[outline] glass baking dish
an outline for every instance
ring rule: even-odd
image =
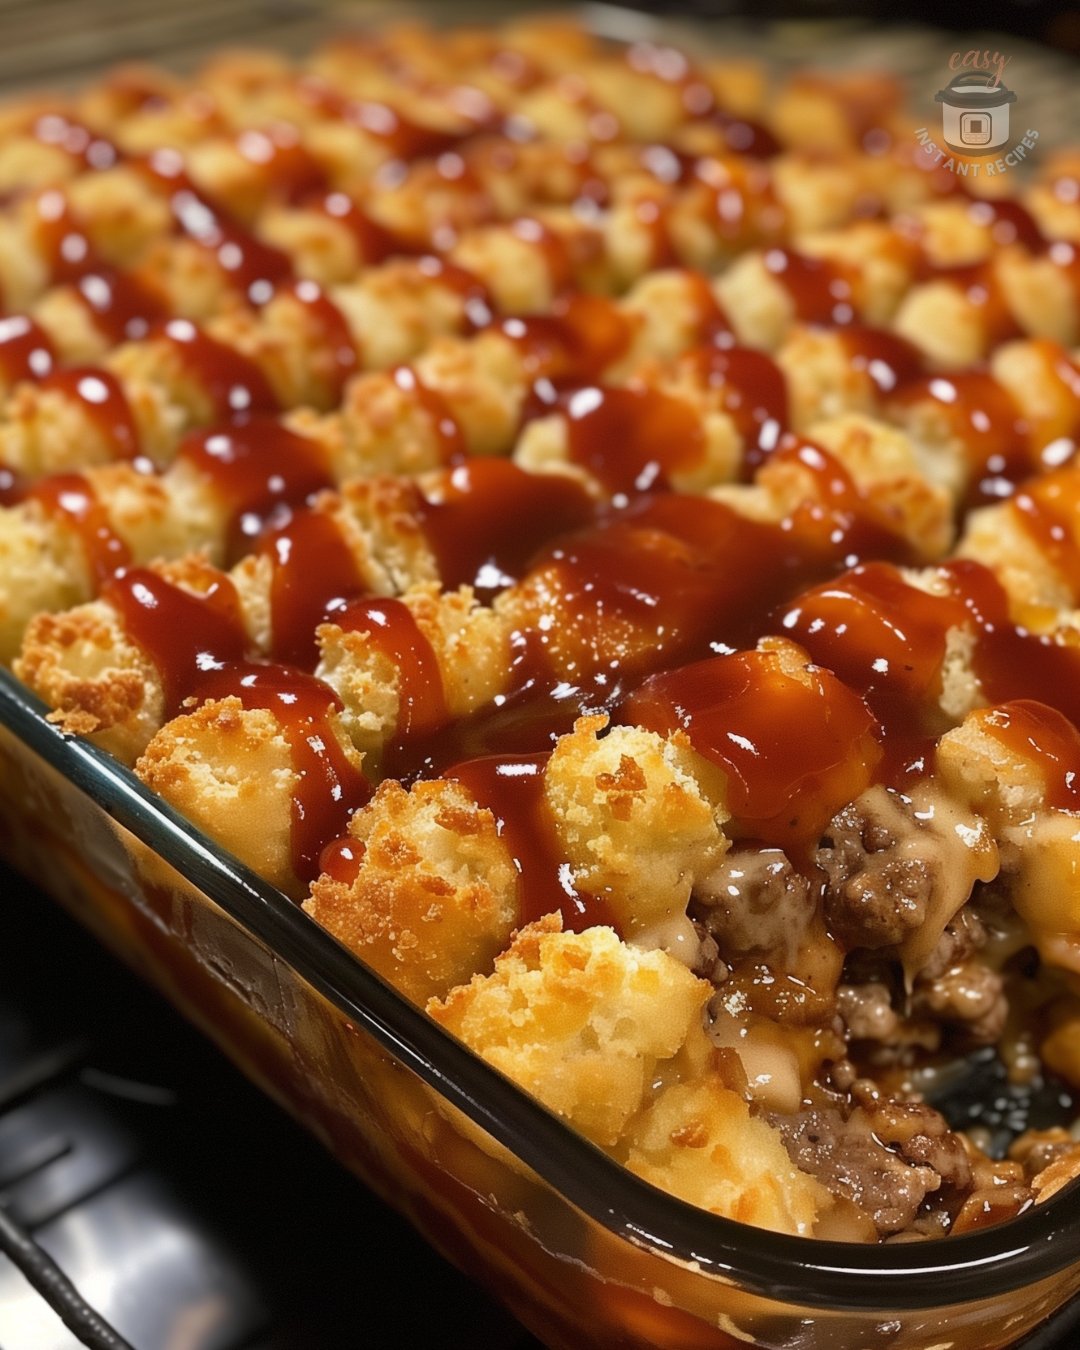
[[[0,668],[0,854],[51,894],[207,1033],[255,1082],[296,1116],[349,1168],[404,1213],[444,1255],[485,1286],[552,1348],[711,1350],[748,1344],[787,1350],[868,1350],[996,1350],[1014,1344],[1080,1292],[1080,1181],[1015,1220],[958,1238],[869,1247],[787,1237],[740,1225],[686,1205],[625,1171],[447,1034],[341,946],[288,899],[195,829],[103,751],[61,735],[18,681]],[[862,59],[866,35],[824,24],[808,53],[808,28],[770,34],[764,52],[757,29],[740,28],[738,50],[788,63]],[[336,28],[337,7],[303,4],[283,9],[278,26],[256,2],[257,42],[295,49]],[[593,30],[615,38],[662,34],[684,43],[702,40],[703,24],[672,25],[604,4],[573,11]],[[522,5],[410,5],[426,19],[492,18]],[[171,36],[155,56],[182,67],[201,50],[189,33],[184,54]],[[42,78],[12,51],[4,80]],[[923,48],[910,35],[904,49],[911,62]]]
[[[717,1350],[738,1345],[856,1350],[884,1343],[896,1350],[993,1350],[1014,1344],[1080,1290],[1080,1190],[1075,1183],[1015,1220],[959,1237],[881,1246],[861,1246],[776,1235],[698,1211],[629,1174],[467,1050],[332,939],[288,899],[195,830],[103,751],[63,736],[44,716],[45,710],[11,675],[0,671],[0,814],[4,857],[48,891],[165,994],[265,1089],[317,1135],[339,1159],[410,1218],[439,1250],[502,1299],[548,1346]]]

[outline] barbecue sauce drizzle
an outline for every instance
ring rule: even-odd
[[[623,703],[619,718],[666,736],[681,728],[696,751],[725,770],[727,805],[744,830],[761,843],[798,849],[815,843],[831,816],[866,787],[881,752],[874,735],[876,722],[863,700],[824,668],[808,672],[805,683],[779,672],[774,655],[757,651],[742,651],[685,666],[650,678]]]
[[[344,832],[350,814],[371,795],[365,777],[350,762],[329,719],[342,703],[332,688],[296,667],[246,658],[248,642],[235,589],[224,573],[204,595],[194,596],[146,569],[130,569],[110,582],[103,595],[123,616],[126,632],[149,654],[161,676],[168,719],[201,702],[237,697],[245,708],[270,710],[289,744],[295,775],[292,806],[292,866],[299,880],[310,881],[318,873],[319,853],[327,840]]]
[[[172,319],[161,326],[160,335],[170,343],[180,359],[183,368],[193,377],[212,405],[216,419],[223,422],[249,414],[276,412],[280,406],[266,376],[256,362],[228,344],[216,340],[188,320]]]
[[[253,305],[264,305],[280,290],[288,286],[316,315],[337,373],[337,390],[355,363],[355,351],[344,315],[314,283],[296,280],[289,257],[261,240],[191,181],[177,152],[165,149],[146,156],[126,155],[102,136],[58,113],[40,118],[33,131],[44,143],[61,146],[88,170],[105,169],[123,161],[147,177],[152,185],[168,193],[176,229],[214,253],[223,271]],[[60,190],[42,192],[38,202],[38,236],[49,261],[52,284],[72,284],[100,331],[111,343],[140,338],[169,319],[163,295],[146,279],[106,263],[79,224]],[[282,124],[265,131],[253,130],[240,134],[237,150],[262,172],[268,191],[293,204],[327,192],[326,173],[292,127]],[[265,379],[261,377],[259,407],[276,407],[273,397],[266,398]],[[190,355],[207,374],[213,367],[204,356]],[[244,359],[237,353],[231,354],[237,364]],[[256,378],[248,371],[245,384]]]
[[[829,507],[804,507],[791,538],[702,499],[637,494],[662,486],[701,455],[701,428],[679,403],[653,391],[606,388],[597,381],[630,345],[629,321],[608,302],[566,293],[550,317],[500,321],[505,335],[522,344],[538,376],[579,387],[555,392],[570,422],[571,457],[631,501],[624,510],[599,508],[569,480],[540,484],[509,463],[465,461],[463,435],[441,400],[406,368],[397,374],[433,414],[451,468],[442,497],[417,497],[417,513],[448,585],[468,580],[489,598],[517,578],[548,574],[565,645],[559,651],[535,633],[519,634],[519,692],[537,703],[542,740],[584,706],[624,706],[644,719],[675,720],[706,753],[730,755],[729,716],[737,705],[755,744],[777,736],[768,700],[747,701],[753,653],[725,654],[657,676],[654,668],[753,642],[765,608],[856,555],[902,556],[902,547],[867,511],[847,473],[821,448],[780,438],[787,425],[786,388],[769,358],[732,347],[729,326],[703,282],[701,373],[717,383],[747,445],[747,476],[773,455],[792,457],[823,482]],[[170,714],[187,701],[236,694],[248,707],[272,707],[290,738],[300,783],[294,807],[294,862],[299,876],[311,876],[320,848],[368,793],[326,722],[337,696],[299,667],[313,664],[313,627],[326,617],[375,641],[399,669],[402,740],[444,741],[424,763],[428,772],[466,742],[447,719],[435,655],[402,602],[356,598],[364,582],[329,518],[299,508],[267,532],[265,520],[329,483],[318,448],[262,416],[277,405],[259,369],[202,334],[165,327],[221,414],[238,424],[191,438],[181,453],[207,473],[230,506],[234,548],[255,540],[272,559],[272,655],[287,665],[248,660],[238,598],[226,576],[197,598],[143,569],[124,570],[127,555],[84,477],[64,474],[24,491],[77,527],[95,573],[161,671]],[[922,717],[944,655],[946,627],[965,620],[977,627],[976,668],[989,696],[1004,702],[994,727],[1057,766],[1077,758],[1078,736],[1060,713],[1018,697],[1017,682],[1077,720],[1075,653],[1016,629],[993,575],[962,561],[944,566],[952,590],[941,598],[906,587],[888,563],[871,563],[804,595],[780,617],[782,626],[853,686],[833,680],[828,692],[846,744],[860,741],[876,716],[885,731],[887,775],[927,742]],[[799,319],[842,326],[842,340],[882,396],[935,399],[952,411],[954,431],[971,453],[976,501],[1004,495],[1030,470],[1032,446],[1007,393],[983,371],[929,379],[901,340],[856,327],[855,283],[841,265],[772,247],[764,264],[788,292]],[[601,901],[576,893],[555,853],[541,798],[546,749],[517,756],[482,756],[445,770],[494,811],[520,871],[525,919],[559,907],[571,928],[605,920]],[[318,313],[343,381],[356,362],[355,347],[341,314],[316,288],[303,295],[284,254],[262,243],[194,187],[177,155],[162,151],[138,166],[168,193],[178,228],[212,252],[252,304],[263,304],[287,284]],[[73,284],[105,336],[117,342],[165,321],[159,299],[141,282],[101,263],[61,199],[41,224],[55,279]],[[353,228],[368,260],[426,250],[382,227],[341,194],[328,193],[324,173],[298,142],[265,135],[248,157],[272,170],[288,201],[321,195],[326,210]],[[56,371],[47,337],[26,319],[0,335],[0,361],[9,379],[44,379],[92,405],[122,453],[135,457],[134,425],[99,372]],[[312,101],[378,135],[403,159],[459,144],[462,136],[422,127],[382,104],[354,103],[313,85]],[[1078,575],[1075,551],[1057,526],[1055,493],[1036,483],[1015,499],[1027,527]],[[1014,331],[992,271],[982,266],[932,273],[965,289],[998,339]],[[767,132],[718,112],[707,89],[689,69],[678,77],[684,102],[763,155],[776,151]],[[63,119],[44,120],[42,135],[99,168],[117,161],[115,147]],[[567,292],[575,270],[565,242],[528,218],[515,229],[544,254],[555,292]],[[1000,241],[1039,250],[1045,243],[1022,206],[980,203]],[[629,625],[621,687],[605,687],[606,635],[588,629],[591,605]],[[754,779],[750,752],[727,763],[738,793],[784,805],[783,784]],[[466,296],[474,328],[491,322],[489,298],[474,277],[437,262]],[[1076,806],[1076,774],[1067,769],[1054,781],[1053,804]],[[550,686],[570,673],[582,681],[560,708]],[[661,76],[668,66],[642,47],[631,64]],[[86,398],[79,385],[90,377],[106,388],[106,398]],[[657,247],[667,256],[666,221],[656,214]],[[641,620],[655,610],[666,616],[661,635]],[[758,578],[753,596],[732,583],[750,572]],[[844,617],[832,627],[821,619],[830,604]],[[1075,258],[1054,259],[1072,276]]]
[[[401,600],[382,597],[352,599],[333,620],[344,632],[364,634],[368,640],[395,668],[398,697],[396,740],[406,741],[443,727],[449,718],[439,663],[431,644],[409,609]]]
[[[518,922],[523,925],[553,912],[561,913],[564,929],[577,932],[595,925],[613,925],[611,914],[600,898],[579,890],[574,884],[570,865],[562,859],[543,797],[544,771],[549,756],[544,753],[526,756],[499,755],[476,759],[451,767],[444,776],[460,783],[480,806],[489,809],[496,819],[498,832],[511,855],[518,875]]]
[[[234,560],[248,551],[278,509],[301,504],[333,483],[325,451],[316,440],[296,434],[271,417],[256,416],[225,426],[191,434],[178,450],[178,458],[194,467],[209,480],[217,497],[228,507],[227,553]]]
[[[987,704],[1010,705],[1018,700],[1034,700],[1054,716],[1080,726],[1080,650],[1026,630],[1011,620],[1006,592],[992,572],[975,561],[957,560],[940,565],[941,593],[929,593],[905,582],[895,567],[878,562],[863,565],[798,597],[792,604],[777,614],[777,628],[805,648],[812,659],[836,673],[845,684],[863,696],[879,723],[885,754],[878,774],[882,781],[899,788],[925,772],[937,738],[945,728],[937,704],[950,629],[971,632],[975,642],[970,661]]]
[[[60,191],[50,188],[37,198],[37,238],[48,264],[51,284],[72,287],[103,337],[113,344],[144,337],[153,323],[165,318],[164,300],[158,291],[138,277],[120,270],[104,260],[76,218]]]
[[[23,381],[38,381],[55,369],[56,357],[51,339],[34,320],[24,315],[14,315],[0,320],[0,376],[10,385]]]

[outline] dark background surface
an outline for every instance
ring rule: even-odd
[[[0,868],[0,1200],[57,1259],[85,1296],[140,1350],[398,1350],[419,1347],[537,1350],[518,1324],[426,1246],[406,1224],[334,1163],[321,1147],[240,1076],[205,1040],[58,909],[19,877]],[[71,1350],[77,1343],[9,1262],[0,1256],[0,1347],[4,1350]]]
[[[687,0],[675,6],[629,0],[632,7],[660,15],[678,13],[709,18],[736,15],[763,23],[805,19],[819,19],[880,25],[899,24],[923,24],[958,31],[991,30],[1023,37],[1076,54],[1080,51],[1080,6],[1063,3],[1058,0],[964,0],[938,4],[931,0],[907,0],[902,5],[884,0],[862,0],[858,3],[847,3],[843,0],[758,0],[753,4],[715,0]]]

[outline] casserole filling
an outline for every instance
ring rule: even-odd
[[[783,1232],[875,1242],[960,1233],[1022,1213],[1080,1172],[1072,1126],[1080,1084],[1080,384],[1080,225],[1074,161],[1049,162],[1018,197],[973,198],[959,177],[923,165],[897,87],[855,75],[797,76],[772,92],[757,69],[644,44],[616,48],[563,23],[435,34],[412,26],[334,43],[300,65],[253,52],[221,58],[187,81],[154,70],[119,71],[71,101],[28,100],[4,110],[0,163],[0,652],[68,733],[93,738],[482,1056],[644,1179],[712,1212]]]

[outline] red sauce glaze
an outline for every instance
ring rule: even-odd
[[[1047,243],[1037,222],[1030,212],[1015,198],[1004,197],[996,199],[974,199],[968,209],[968,216],[978,224],[989,226],[994,243],[1000,247],[1018,244],[1033,253],[1039,253]]]
[[[949,628],[971,626],[971,614],[956,595],[933,595],[906,583],[897,569],[888,563],[867,563],[800,596],[778,616],[778,628],[801,645],[816,664],[826,667],[864,698],[880,725],[884,757],[879,776],[896,785],[909,772],[921,773],[942,722],[937,702]]]
[[[440,454],[444,463],[452,464],[465,458],[467,452],[464,431],[456,419],[446,398],[437,390],[426,385],[411,366],[400,366],[393,373],[393,378],[398,387],[412,395],[428,416],[438,441]]]
[[[184,169],[181,157],[174,151],[162,149],[138,164],[153,183],[168,193],[173,217],[182,233],[213,253],[225,276],[252,304],[261,305],[269,300],[277,286],[292,279],[292,263],[285,253],[260,241],[225,210],[197,188]]]
[[[782,528],[750,521],[722,503],[672,493],[643,498],[594,527],[554,542],[535,559],[524,583],[529,628],[556,677],[591,687],[585,704],[607,704],[623,690],[650,672],[717,651],[753,644],[768,609],[800,586],[833,570],[835,554]]]
[[[177,456],[201,471],[229,510],[229,552],[234,557],[246,552],[274,512],[286,507],[301,505],[316,492],[332,485],[332,480],[324,449],[318,442],[291,432],[279,422],[261,415],[229,426],[195,433],[184,439]]]
[[[413,254],[424,251],[426,242],[402,235],[377,221],[346,194],[335,191],[310,204],[348,229],[353,236],[363,261],[369,264],[378,264],[392,256]]]
[[[481,807],[489,808],[496,819],[498,831],[513,858],[518,874],[519,922],[524,925],[550,913],[561,913],[565,930],[579,932],[593,925],[612,925],[610,913],[600,899],[575,889],[568,864],[563,861],[543,795],[544,772],[548,754],[529,756],[491,756],[465,762],[447,770],[444,776],[461,783]]]
[[[1003,289],[998,278],[995,257],[971,264],[941,267],[928,264],[919,269],[918,279],[925,281],[946,281],[958,289],[978,312],[983,329],[986,348],[991,348],[1011,339],[1024,336],[1023,331],[1009,309]]]
[[[97,267],[72,280],[74,287],[91,316],[95,325],[111,343],[141,339],[152,325],[167,313],[167,306],[163,297],[138,278],[113,269]]]
[[[224,572],[206,592],[197,596],[169,582],[151,570],[135,567],[109,582],[101,596],[121,614],[127,634],[149,655],[159,673],[165,697],[165,720],[178,716],[205,672],[243,660],[248,644],[238,595],[229,577]]]
[[[75,288],[97,327],[111,343],[143,338],[153,323],[161,319],[169,310],[164,297],[138,278],[113,269],[97,268],[82,275],[74,282]]]
[[[0,319],[0,372],[7,383],[40,380],[54,369],[56,363],[55,352],[47,333],[32,319],[22,314]]]
[[[560,381],[583,382],[600,378],[607,369],[625,355],[633,336],[635,324],[631,316],[610,299],[578,293],[557,298],[549,314],[507,318],[497,323],[496,328],[521,347],[530,376]]]
[[[1080,733],[1072,722],[1052,708],[1033,700],[1021,699],[993,709],[978,718],[981,726],[1020,757],[1037,763],[1045,785],[1045,802],[1050,808],[1080,813]]]
[[[293,870],[301,881],[312,881],[318,874],[321,849],[330,840],[344,833],[352,813],[369,799],[372,789],[360,771],[353,767],[330,722],[330,715],[342,705],[331,688],[312,676],[283,665],[241,663],[207,673],[196,694],[201,701],[237,696],[246,709],[265,708],[273,714],[288,742],[296,778],[293,791],[291,837]]]
[[[529,755],[549,751],[558,737],[569,731],[585,706],[596,707],[596,699],[576,686],[555,683],[543,649],[531,632],[519,632],[512,637],[512,688],[492,704],[438,728],[434,733],[395,743],[384,755],[384,770],[404,782],[445,773],[446,767],[470,759],[509,754]]]
[[[58,391],[66,398],[79,404],[83,414],[110,448],[115,459],[136,459],[139,453],[138,431],[132,411],[118,379],[106,369],[94,367],[81,367],[58,370],[44,376],[38,384],[41,389]]]
[[[781,153],[782,146],[775,136],[761,123],[747,117],[717,109],[711,119],[720,130],[727,148],[732,153],[758,159],[769,159]]]
[[[692,286],[694,297],[695,323],[697,345],[734,345],[734,333],[729,319],[717,299],[708,277],[697,271],[684,271],[683,276]]]
[[[706,157],[694,162],[693,175],[705,187],[705,220],[710,230],[725,247],[736,252],[746,248],[779,241],[785,234],[788,222],[787,211],[777,194],[772,175],[764,166],[743,160]]]
[[[640,167],[656,180],[668,185],[685,183],[697,172],[700,166],[711,167],[714,163],[711,158],[689,153],[664,143],[653,143],[642,146],[638,152],[637,161]],[[584,156],[588,151],[583,145],[579,153]]]
[[[318,873],[328,875],[331,879],[350,886],[359,875],[366,849],[362,842],[349,836],[344,836],[332,841],[324,847],[320,855]]]
[[[768,458],[767,465],[795,464],[814,483],[814,493],[803,498],[789,516],[786,527],[802,540],[804,549],[814,543],[822,554],[837,557],[849,566],[873,558],[902,562],[910,561],[913,556],[912,546],[892,529],[888,520],[875,510],[873,502],[863,494],[843,464],[821,446],[789,434]]]
[[[535,495],[543,483],[566,493],[570,480],[528,476],[510,463],[483,461],[473,465],[483,475],[443,520],[446,548],[457,550],[442,561],[448,585],[493,572],[493,591],[521,577],[513,611],[517,620],[511,686],[499,705],[458,721],[411,746],[394,760],[394,773],[404,778],[431,774],[458,760],[509,751],[528,754],[551,747],[553,738],[570,730],[582,709],[613,708],[639,682],[660,668],[753,644],[768,627],[770,608],[838,569],[859,533],[843,515],[833,516],[826,510],[791,529],[754,522],[709,499],[672,493],[638,497],[625,509],[605,509],[597,523],[557,536],[554,520]],[[597,508],[579,491],[575,508],[593,517]],[[492,563],[493,526],[502,532],[497,561]]]
[[[111,344],[144,337],[151,325],[165,317],[167,310],[163,295],[141,279],[117,269],[104,260],[71,212],[67,202],[57,190],[43,192],[38,199],[37,237],[49,267],[52,285],[68,285],[73,288],[101,333]]]
[[[245,708],[270,709],[288,742],[296,776],[292,807],[292,863],[297,877],[306,882],[318,874],[320,852],[327,841],[343,833],[351,813],[371,795],[366,779],[351,765],[328,718],[341,704],[333,690],[310,675],[287,666],[247,660],[243,655],[247,644],[235,592],[227,577],[203,597],[193,596],[145,569],[132,569],[114,581],[104,595],[123,615],[127,632],[148,654],[161,675],[170,715],[177,715],[189,699],[196,703],[236,696]]]
[[[866,372],[875,386],[878,396],[885,397],[917,379],[923,372],[923,358],[918,349],[904,338],[886,331],[863,326],[851,325],[841,330],[837,335],[853,369]]]
[[[0,464],[0,507],[6,508],[15,505],[25,498],[27,491],[25,483],[20,475],[6,465]]]
[[[579,204],[586,205],[586,211],[594,208],[607,209],[611,203],[611,187],[595,160],[592,146],[585,140],[567,142],[563,149],[564,162],[575,172],[575,181],[569,192],[539,179],[535,199],[538,203]],[[515,147],[509,142],[501,142],[481,148],[488,156],[488,173],[513,173],[517,155]],[[648,165],[643,162],[642,167],[648,169]]]
[[[437,154],[456,145],[473,133],[472,127],[459,131],[428,126],[410,118],[399,109],[383,102],[369,99],[354,99],[327,84],[317,76],[305,75],[298,81],[298,93],[314,108],[328,116],[359,128],[385,146],[389,158],[405,161]]]
[[[672,493],[636,498],[629,508],[606,512],[598,523],[548,542],[525,572],[519,553],[512,686],[500,704],[459,721],[415,746],[394,765],[402,778],[431,773],[456,760],[510,750],[528,753],[550,747],[553,737],[568,732],[582,709],[613,708],[637,683],[660,668],[753,644],[765,629],[770,608],[836,569],[849,538],[840,531],[838,546],[815,527],[806,534],[748,520],[726,506],[703,498]],[[528,482],[516,485],[524,511],[496,510],[492,516],[505,530],[530,525],[541,536],[540,516],[529,516]],[[487,533],[481,498],[477,525],[447,532],[451,546]],[[482,554],[473,554],[451,585],[464,578]],[[513,465],[503,465],[505,475],[522,475]],[[505,556],[493,570],[499,574],[508,565]]]
[[[952,437],[960,443],[968,461],[967,506],[973,506],[1011,495],[1017,483],[1027,477],[1035,466],[1028,427],[1010,393],[990,375],[982,371],[965,371],[926,377],[906,383],[893,399],[897,407],[906,408],[922,403],[935,404]]]
[[[987,700],[996,704],[1029,697],[1054,708],[1080,727],[1080,649],[1055,643],[1051,638],[1038,636],[1014,624],[1010,619],[1007,593],[991,571],[969,560],[958,560],[942,566],[957,596],[969,610],[978,635],[972,663]]]
[[[52,112],[39,116],[32,129],[32,134],[40,143],[58,148],[68,154],[85,170],[103,170],[111,167],[121,159],[120,151],[110,140],[64,113]]]
[[[673,474],[693,472],[701,466],[705,456],[705,436],[701,420],[690,404],[652,388],[586,386],[560,397],[558,402],[566,418],[570,460],[588,470],[612,493],[644,492],[669,485]]]
[[[689,359],[696,376],[704,386],[721,389],[721,406],[733,419],[743,442],[743,475],[749,479],[764,460],[775,448],[788,426],[789,412],[786,377],[774,360],[765,353],[746,348],[709,346],[697,349]]]
[[[272,654],[277,660],[306,669],[313,669],[317,656],[315,633],[319,624],[327,620],[335,621],[350,599],[366,588],[366,578],[362,575],[354,555],[333,518],[315,509],[294,511],[286,522],[269,531],[260,541],[259,552],[271,559],[272,569],[270,598],[271,610]]]
[[[812,667],[806,670],[807,684],[784,673],[774,654],[749,650],[715,658],[652,677],[630,696],[621,709],[622,718],[665,736],[681,728],[699,754],[719,765],[727,776],[727,801],[742,830],[768,844],[802,844],[813,842],[838,808],[855,797],[868,785],[881,752],[874,734],[877,725],[865,703],[830,672]]]
[[[1075,468],[1066,468],[1029,481],[1015,495],[1012,505],[1024,528],[1034,541],[1043,555],[1066,580],[1076,595],[1080,598],[1080,544],[1077,540],[1077,522],[1080,518],[1080,477]]]
[[[429,218],[428,237],[445,246],[457,239],[462,231],[497,221],[499,217],[498,207],[485,175],[475,157],[453,150],[442,153],[435,159],[412,171],[412,180],[424,195],[438,203],[438,211],[433,210]]]
[[[305,308],[317,332],[322,349],[328,357],[325,376],[328,388],[330,406],[340,403],[347,381],[359,368],[359,354],[350,327],[342,311],[316,283],[302,279],[287,289]]]
[[[803,255],[786,248],[772,247],[763,256],[764,266],[786,290],[792,302],[797,318],[804,322],[842,326],[855,321],[856,313],[852,279],[846,275],[841,265],[831,260]]]
[[[649,269],[670,268],[679,264],[679,253],[670,229],[670,203],[666,200],[644,195],[634,205],[634,215],[636,222],[646,230],[650,237]]]
[[[552,293],[556,295],[570,291],[576,284],[574,261],[568,242],[548,225],[535,218],[525,217],[514,221],[511,228],[514,235],[538,249],[548,271]]]
[[[19,499],[37,501],[48,514],[74,531],[80,540],[91,573],[97,584],[101,585],[130,563],[130,552],[126,544],[115,532],[104,506],[98,498],[90,481],[79,473],[53,475],[40,480],[20,495]]]
[[[332,620],[347,632],[365,633],[378,652],[391,662],[397,672],[399,701],[396,740],[404,742],[447,723],[448,714],[439,662],[430,642],[421,630],[409,608],[399,600],[380,597],[354,599]]]
[[[174,318],[162,327],[161,336],[170,342],[180,357],[184,367],[196,380],[212,404],[217,420],[224,421],[245,414],[276,411],[279,405],[267,378],[256,363],[231,346],[216,340],[187,320]]]
[[[497,306],[489,290],[476,274],[448,259],[431,255],[426,255],[419,258],[417,265],[419,271],[427,277],[437,281],[448,289],[453,290],[461,298],[466,329],[477,330],[490,325]]]
[[[866,699],[881,727],[885,756],[878,775],[892,784],[924,772],[934,740],[944,726],[938,705],[948,630],[964,629],[975,639],[970,661],[985,700],[996,703],[1033,697],[1080,725],[1080,650],[1029,632],[1010,620],[1007,594],[992,572],[978,563],[958,559],[939,568],[944,593],[932,595],[906,584],[895,568],[883,563],[867,564],[803,594],[777,615],[777,628],[799,642],[816,662],[828,668]]]
[[[506,459],[472,459],[448,471],[438,487],[416,488],[416,514],[422,530],[437,559],[443,587],[449,590],[465,584],[473,586],[479,599],[487,601],[518,579],[535,553],[553,536],[584,526],[595,517],[596,505],[578,483],[561,475],[532,475]]]
[[[921,698],[934,691],[944,656],[947,629],[968,619],[964,606],[955,596],[930,594],[906,583],[898,569],[887,563],[873,562],[862,565],[797,597],[778,619],[783,632],[806,649],[816,663],[827,667],[862,694],[874,694],[891,688],[902,698]]]
[[[327,172],[319,161],[302,142],[297,128],[287,123],[278,123],[264,130],[246,129],[237,138],[236,145],[241,155],[261,170],[266,189],[277,199],[296,204],[328,188]]]

